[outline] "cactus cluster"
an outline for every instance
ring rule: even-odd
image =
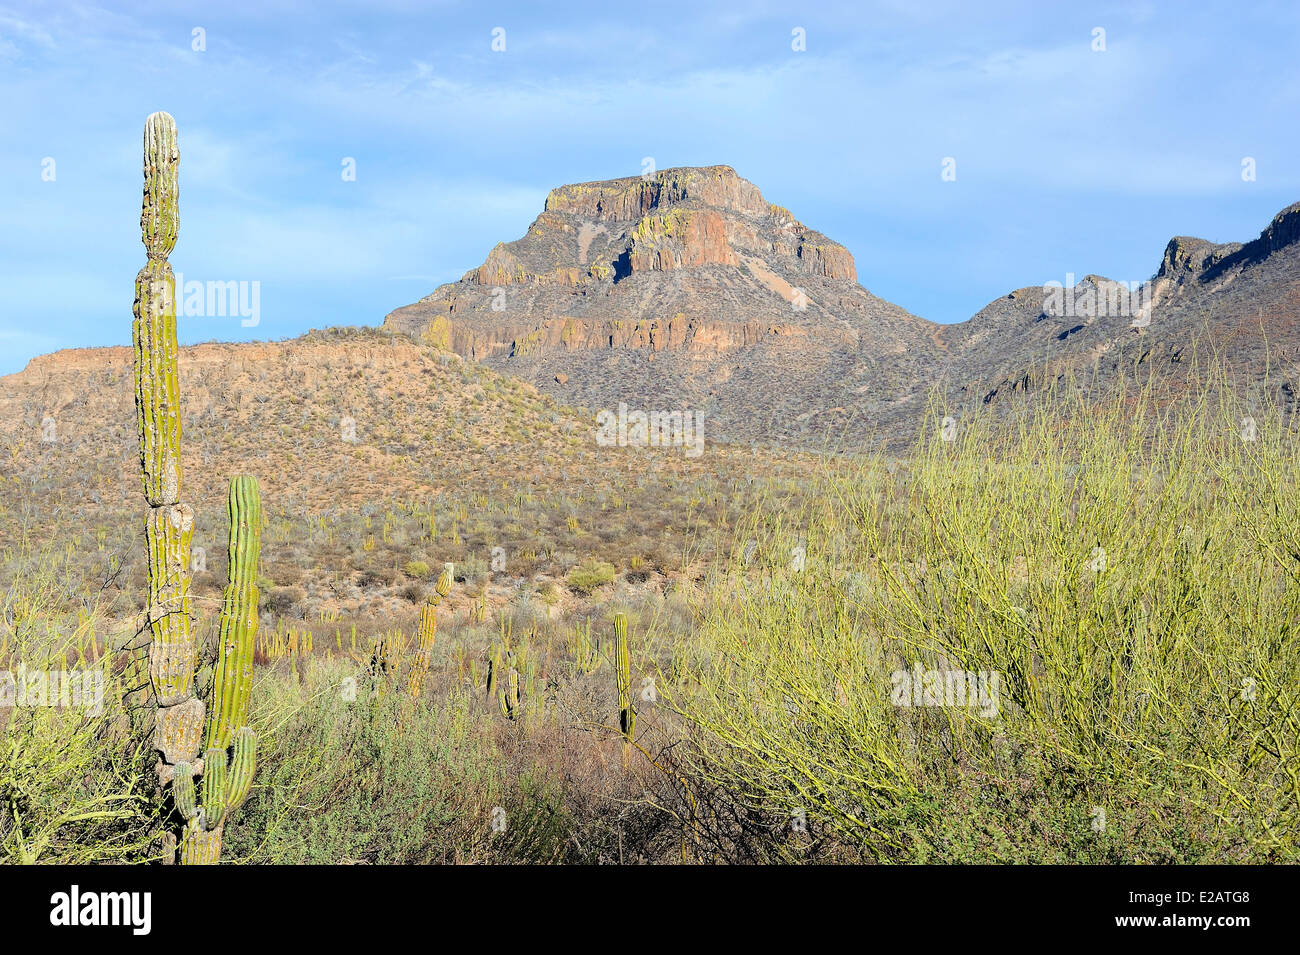
[[[219,858],[224,820],[246,797],[252,782],[256,744],[254,733],[245,727],[252,676],[252,651],[257,625],[256,577],[261,524],[257,482],[248,476],[233,479],[230,490],[230,581],[221,613],[219,658],[213,681],[210,708],[194,695],[197,654],[190,601],[190,547],[194,524],[192,509],[181,501],[181,425],[174,275],[168,260],[178,235],[178,136],[174,118],[160,111],[147,118],[144,133],[144,188],[140,229],[148,260],[136,277],[133,334],[136,411],[146,515],[148,596],[139,632],[149,634],[148,670],[155,703],[154,745],[161,755],[156,771],[160,787],[168,786],[182,829],[165,833],[165,856],[172,856],[179,842],[181,863],[213,863]],[[200,760],[206,714],[208,718],[205,751]],[[195,777],[201,780],[202,803],[196,790]]]
[[[259,633],[255,650],[269,660],[273,661],[288,658],[295,670],[298,658],[310,656],[314,650],[314,634],[311,630],[294,626],[278,626],[275,630]],[[336,630],[336,643],[341,650],[341,636]]]
[[[518,720],[526,702],[532,698],[536,690],[537,657],[532,644],[538,637],[537,622],[533,622],[532,629],[517,642],[514,637],[512,620],[502,617],[500,642],[491,648],[487,663],[485,695],[490,700],[495,697],[502,715],[511,720]]]
[[[205,752],[199,766],[201,773],[200,786],[195,783],[196,768],[183,761],[174,767],[172,782],[173,802],[178,813],[186,824],[180,839],[181,864],[213,864],[219,859],[223,828],[226,818],[244,802],[251,788],[256,762],[256,736],[249,727],[241,727],[232,737],[228,764],[226,747],[211,746]]]
[[[578,673],[585,675],[595,672],[601,666],[601,644],[599,634],[593,635],[592,621],[588,620],[575,629],[574,644],[575,666]]]

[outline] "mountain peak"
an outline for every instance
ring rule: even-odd
[[[667,321],[680,316],[717,318],[713,300],[719,287],[729,287],[749,305],[747,320],[774,313],[786,319],[794,301],[814,278],[856,284],[856,270],[849,250],[795,220],[788,210],[767,202],[756,186],[725,165],[668,168],[651,175],[564,185],[550,191],[544,209],[522,238],[495,246],[481,265],[419,301],[425,313],[417,323],[407,309],[389,315],[389,326],[413,332],[431,324],[430,305],[447,318],[467,319],[471,312],[498,325],[505,318],[517,320],[525,303],[530,321],[588,314],[598,305],[602,318],[626,318]],[[648,315],[644,300],[615,287],[640,274],[692,273],[672,282]],[[512,308],[504,289],[556,289],[540,298],[531,291]],[[706,279],[698,270],[721,269]]]
[[[1204,239],[1185,236],[1174,237],[1167,245],[1157,277],[1169,279],[1180,285],[1190,281],[1207,282],[1261,263],[1266,259],[1300,240],[1300,202],[1296,202],[1279,212],[1257,238],[1247,243],[1229,243],[1217,244]]]
[[[599,386],[633,373],[649,390],[630,385],[626,397],[703,407],[724,430],[740,406],[806,377],[810,388],[864,373],[854,357],[862,346],[873,355],[894,355],[896,376],[934,348],[921,331],[925,322],[873,296],[858,283],[853,257],[845,247],[799,222],[787,209],[768,202],[757,187],[726,165],[668,168],[649,175],[563,185],[550,191],[543,210],[520,238],[494,247],[480,266],[385,318],[385,327],[518,374],[538,384],[572,381],[563,396],[574,402],[609,400]]]
[[[731,166],[716,165],[701,167],[675,167],[647,175],[561,186],[550,191],[544,211],[571,215],[595,221],[632,222],[652,212],[684,204],[711,207],[749,216],[763,216],[772,213],[755,184],[740,177]]]

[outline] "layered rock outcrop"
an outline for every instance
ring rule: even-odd
[[[659,390],[662,399],[708,404],[725,430],[737,405],[750,403],[779,385],[820,392],[863,385],[858,379],[884,360],[908,368],[935,350],[923,321],[875,297],[858,284],[854,259],[846,248],[796,220],[789,211],[766,200],[757,187],[726,166],[669,169],[649,176],[563,186],[551,191],[540,214],[521,239],[494,247],[483,264],[414,304],[388,314],[384,326],[523,377],[576,401],[615,401]],[[647,381],[641,385],[626,385],[629,374]],[[839,395],[826,406],[843,410]],[[808,410],[801,405],[791,419]]]
[[[698,343],[708,350],[745,347],[770,334],[787,334],[813,297],[804,286],[822,280],[856,286],[854,259],[844,247],[797,222],[784,208],[767,203],[757,188],[726,166],[667,170],[647,179],[639,177],[558,187],[549,194],[544,210],[521,240],[496,246],[482,265],[415,304],[389,314],[384,324],[396,330],[421,334],[440,345],[472,358],[545,349],[605,348],[689,349]],[[636,281],[649,273],[689,273],[659,289],[649,290]],[[720,311],[718,297],[724,291],[729,307]]]
[[[1263,341],[1300,353],[1300,202],[1280,212],[1256,240],[1242,244],[1181,237],[1171,240],[1152,279],[1122,283],[1088,274],[1072,288],[1029,287],[994,301],[968,322],[936,326],[872,295],[858,283],[854,257],[841,245],[803,224],[726,165],[665,170],[655,175],[563,186],[549,192],[544,209],[521,239],[495,247],[482,265],[423,299],[389,314],[384,326],[526,379],[569,403],[608,408],[620,401],[706,411],[719,438],[782,440],[821,435],[896,433],[919,418],[932,388],[972,400],[994,401],[1059,373],[1115,371],[1130,363],[1165,361],[1182,373],[1191,340],[1208,332],[1223,335],[1250,362],[1263,364]],[[1273,328],[1260,331],[1265,312]]]

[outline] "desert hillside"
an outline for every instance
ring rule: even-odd
[[[226,487],[236,473],[256,475],[275,531],[265,542],[264,599],[268,626],[306,625],[327,616],[344,632],[355,622],[363,635],[415,616],[428,579],[450,560],[461,583],[448,606],[465,619],[543,593],[555,611],[583,606],[588,590],[567,586],[570,572],[591,570],[599,580],[662,591],[685,574],[692,560],[742,511],[745,488],[801,473],[800,457],[716,445],[704,422],[703,448],[602,445],[594,417],[578,414],[524,382],[436,348],[376,330],[337,329],[282,343],[206,344],[181,349],[179,363],[182,410],[182,497],[196,513],[195,546],[206,554],[195,583],[209,610],[217,604],[225,571]],[[23,372],[0,379],[0,543],[11,556],[6,574],[21,566],[17,556],[55,539],[65,541],[120,627],[128,627],[141,605],[144,568],[141,496],[130,348],[68,350],[34,359]]]

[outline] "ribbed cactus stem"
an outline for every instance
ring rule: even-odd
[[[178,134],[174,118],[165,112],[157,112],[147,117],[144,134],[145,180],[141,219],[142,239],[150,258],[166,259],[174,248],[178,233]]]
[[[192,767],[186,762],[182,762],[175,765],[172,780],[172,790],[174,803],[179,814],[187,821],[196,818],[198,808]]]
[[[251,693],[254,649],[258,626],[258,597],[257,578],[262,520],[260,496],[257,478],[245,475],[231,479],[228,500],[229,532],[229,571],[220,618],[218,660],[214,675],[206,745],[226,749],[234,732],[245,724]]]
[[[520,706],[519,675],[515,663],[515,656],[513,651],[507,651],[507,662],[508,668],[506,676],[506,686],[503,692],[501,701],[503,714],[512,720],[516,719]]]
[[[140,224],[148,262],[136,277],[133,334],[136,411],[143,489],[149,512],[146,521],[148,597],[141,629],[150,634],[149,671],[159,707],[166,708],[186,702],[192,694],[195,659],[189,598],[192,510],[181,502],[181,413],[179,396],[174,276],[167,259],[176,242],[178,223],[178,136],[173,117],[162,112],[150,115],[145,124],[143,158],[144,188]],[[197,749],[182,756],[197,758]]]
[[[185,865],[209,865],[218,863],[221,851],[223,827],[205,829],[197,818],[188,823],[182,835],[180,846],[180,864]]]
[[[437,625],[436,610],[441,598],[435,592],[427,597],[422,610],[418,631],[418,650],[422,653],[427,653],[431,651],[435,643]]]
[[[434,591],[427,595],[422,611],[418,629],[418,647],[414,657],[408,682],[408,689],[412,696],[418,697],[422,690],[424,679],[430,669],[437,628],[436,611],[442,599],[450,592],[452,581],[450,564],[441,574],[436,584]]]
[[[204,819],[204,827],[211,829],[220,825],[224,817],[226,805],[226,755],[224,750],[214,747],[208,749],[205,754],[202,792]]]
[[[635,718],[635,713],[631,701],[630,660],[628,642],[627,620],[625,613],[617,613],[614,618],[615,640],[615,666],[620,722],[620,729],[627,740],[631,741],[633,737]]]
[[[148,260],[136,280],[135,327],[137,418],[141,434],[141,453],[145,496],[151,507],[178,503],[181,471],[179,453],[180,442],[179,389],[176,371],[177,352],[174,277],[167,259],[175,245],[178,228],[178,136],[174,118],[160,111],[147,117],[144,133],[144,188],[140,228]]]
[[[235,733],[232,744],[233,752],[227,776],[225,801],[227,812],[232,812],[243,804],[250,790],[255,770],[256,748],[256,736],[251,729],[244,727]]]

